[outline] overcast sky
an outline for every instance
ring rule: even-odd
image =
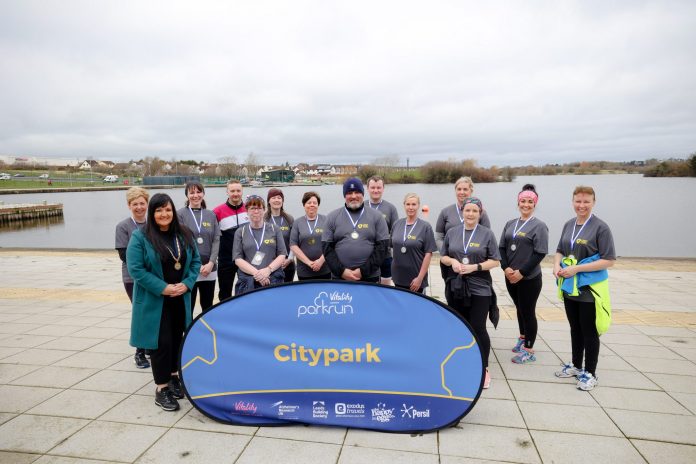
[[[395,156],[414,165],[449,157],[477,159],[481,166],[537,164],[589,160],[627,160],[674,156],[684,157],[696,151],[696,1],[464,1],[261,1],[54,1],[0,0],[0,154],[93,157],[117,161],[146,156],[212,161],[235,155],[240,162],[252,151],[265,163],[297,162],[368,163],[380,157]]]

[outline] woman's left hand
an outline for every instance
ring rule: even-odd
[[[416,276],[411,282],[409,287],[411,291],[417,292],[420,290],[422,283],[423,279]]]
[[[208,263],[200,267],[200,275],[204,277],[206,277],[211,273],[215,263],[209,262]]]
[[[507,276],[508,281],[512,284],[516,284],[517,283],[521,280],[523,279],[523,275],[521,274],[519,270],[514,270],[512,273]]]
[[[285,261],[284,260],[281,266],[283,270],[284,269],[292,263],[292,260],[288,259],[287,258]]]
[[[564,268],[560,269],[559,273],[558,271],[558,276],[565,278],[569,278],[572,277],[577,274],[578,271],[577,266],[571,265],[573,266],[568,266]]]
[[[461,274],[467,275],[477,271],[478,267],[477,264],[462,264],[461,267]]]

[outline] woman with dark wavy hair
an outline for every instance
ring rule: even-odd
[[[191,322],[191,304],[190,291],[194,286],[201,265],[198,251],[191,231],[179,222],[172,200],[168,195],[159,192],[151,198],[148,206],[147,223],[143,229],[134,231],[127,249],[127,262],[128,270],[134,281],[133,310],[130,341],[130,345],[151,350],[151,362],[153,375],[156,385],[155,404],[167,411],[179,410],[178,400],[184,397],[178,374],[178,355],[184,331]]]

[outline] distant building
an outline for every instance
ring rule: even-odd
[[[264,181],[277,182],[293,182],[295,178],[295,172],[288,168],[284,168],[280,169],[274,169],[262,172],[261,175]]]

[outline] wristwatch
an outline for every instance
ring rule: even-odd
[[[482,266],[479,262],[477,265],[477,271],[482,271]]]

